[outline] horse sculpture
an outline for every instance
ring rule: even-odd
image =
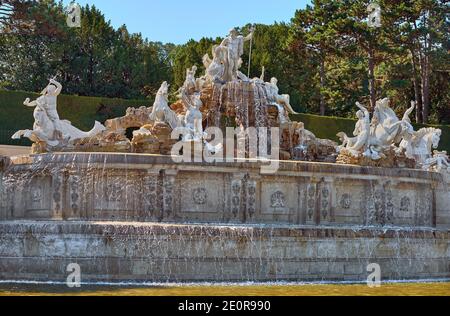
[[[350,138],[343,132],[337,134],[343,144],[339,148],[339,150],[346,148],[352,155],[357,156],[361,154],[366,157],[370,157],[374,160],[379,160],[384,156],[383,152],[387,150],[392,146],[398,144],[413,131],[409,116],[414,108],[413,106],[407,110],[402,120],[398,119],[395,113],[389,106],[390,99],[386,98],[377,102],[374,114],[371,123],[369,119],[369,113],[363,106],[358,103],[358,107],[362,110],[357,112],[359,120],[355,127],[354,138]]]
[[[176,113],[172,110],[170,108],[168,104],[169,100],[168,99],[168,92],[169,86],[167,82],[163,82],[159,90],[158,90],[151,114],[150,115],[150,120],[156,122],[163,122],[169,124],[172,129],[176,129],[178,127],[182,126],[181,117],[178,117]]]
[[[410,130],[405,136],[400,144],[400,148],[405,150],[406,155],[408,158],[415,159],[418,164],[421,165],[425,163],[427,159],[432,158],[432,153],[433,149],[437,149],[439,145],[440,139],[442,135],[442,131],[440,129],[432,128],[423,128],[416,132]]]
[[[370,145],[380,145],[384,147],[388,147],[392,144],[398,144],[402,139],[403,135],[403,131],[402,127],[403,121],[400,121],[394,111],[389,106],[390,101],[388,97],[377,102],[372,123],[371,139],[376,141],[376,143]]]

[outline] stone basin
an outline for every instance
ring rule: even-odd
[[[171,157],[135,154],[85,153],[55,153],[49,154],[12,157],[10,166],[4,170],[1,184],[2,200],[0,207],[0,219],[107,220],[180,223],[221,223],[327,225],[383,225],[413,227],[450,227],[450,198],[448,186],[449,179],[444,178],[443,174],[411,169],[387,169],[320,163],[296,162],[279,162],[279,170],[273,174],[261,173],[261,162],[244,161],[240,162],[192,163],[175,163]]]
[[[385,169],[333,164],[296,162],[281,162],[276,174],[262,174],[260,162],[200,163],[174,163],[170,157],[134,154],[74,153],[55,153],[7,158],[0,169],[0,280],[66,282],[67,266],[72,263],[80,264],[83,282],[156,282],[339,281],[362,282],[368,278],[367,266],[371,263],[380,264],[383,280],[441,280],[450,278],[450,208],[449,179],[442,174],[409,169]]]

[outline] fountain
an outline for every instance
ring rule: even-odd
[[[88,133],[77,130],[70,122],[60,120],[56,110],[56,98],[62,87],[53,79],[39,99],[25,104],[36,107],[34,130],[17,132],[14,137],[27,137],[34,142],[31,155],[0,159],[0,280],[65,281],[69,263],[80,264],[83,282],[148,282],[365,281],[368,275],[367,266],[372,263],[380,264],[383,280],[434,280],[450,278],[450,202],[448,158],[445,152],[431,152],[439,143],[440,131],[433,129],[414,130],[409,121],[409,110],[401,121],[389,107],[389,99],[379,101],[373,119],[363,105],[359,104],[358,120],[353,139],[341,132],[342,146],[330,140],[319,139],[299,122],[291,122],[288,114],[294,113],[288,95],[279,95],[276,77],[266,83],[263,77],[251,79],[239,71],[243,41],[252,38],[239,36],[233,30],[222,44],[213,48],[213,60],[207,55],[203,58],[207,74],[196,79],[196,67],[187,70],[186,81],[179,91],[179,101],[168,105],[169,84],[162,84],[152,108],[128,109],[125,116],[107,121],[104,126],[99,123]],[[225,130],[224,120],[233,122],[235,134],[223,141],[211,140],[211,128],[220,127],[216,135]],[[192,147],[194,154],[218,154],[219,158],[209,162],[178,160],[180,155],[191,157]],[[249,132],[252,128],[258,132],[253,141],[269,150],[255,153]],[[137,128],[131,140],[125,136],[126,128]],[[245,141],[240,151],[235,146],[235,140]],[[263,170],[268,163],[274,164],[276,169]],[[271,129],[266,133],[259,132],[267,127]]]

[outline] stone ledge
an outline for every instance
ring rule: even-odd
[[[50,164],[61,165],[67,164],[72,166],[75,164],[80,168],[88,164],[91,168],[97,164],[102,165],[127,165],[131,169],[141,169],[149,165],[161,165],[161,169],[177,169],[183,166],[198,167],[236,168],[258,173],[263,163],[249,160],[245,161],[230,162],[202,163],[175,163],[170,156],[139,154],[107,153],[51,153],[53,154],[30,155],[14,157],[12,161],[13,166],[25,166],[31,164],[42,164],[46,166]],[[326,163],[289,161],[279,161],[279,172],[283,172],[287,171],[292,172],[345,174],[347,176],[366,176],[399,177],[419,179],[424,179],[439,182],[443,182],[443,175],[438,173],[431,172],[415,169],[404,169],[390,168],[390,169]]]
[[[9,234],[29,234],[33,235],[48,234],[83,234],[107,236],[132,236],[138,238],[142,236],[157,235],[179,236],[187,234],[191,236],[208,238],[218,236],[232,238],[271,238],[275,237],[300,238],[335,238],[344,239],[367,238],[398,238],[450,240],[450,230],[442,229],[422,229],[388,228],[326,227],[287,226],[269,225],[256,225],[236,226],[211,224],[211,225],[143,223],[133,222],[64,222],[52,221],[46,222],[6,221],[0,223],[0,235]]]

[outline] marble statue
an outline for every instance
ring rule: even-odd
[[[415,160],[418,165],[425,164],[427,160],[433,158],[432,150],[438,148],[442,132],[440,129],[432,128],[423,128],[416,132],[412,129],[409,128],[405,134],[402,141],[399,146],[400,148],[404,150],[407,157]]]
[[[62,90],[62,85],[53,79],[51,79],[49,84],[42,92],[40,97],[31,103],[29,97],[24,101],[24,105],[35,108],[33,115],[35,120],[33,130],[22,130],[15,133],[11,139],[19,139],[23,137],[29,138],[34,143],[41,143],[46,151],[52,151],[57,149],[61,149],[72,144],[76,141],[85,138],[93,137],[104,131],[105,127],[100,122],[95,122],[94,128],[88,132],[84,132],[73,126],[70,121],[60,119],[57,109],[57,98]]]
[[[152,112],[149,117],[151,121],[158,122],[166,123],[173,129],[181,126],[180,118],[175,114],[175,112],[170,109],[168,102],[169,102],[168,97],[169,93],[168,88],[169,90],[169,85],[167,82],[163,82],[160,88],[157,93],[153,107]]]
[[[227,64],[226,59],[227,61],[227,48],[222,46],[215,45],[212,50],[213,59],[210,58],[208,54],[204,55],[203,59],[203,63],[206,70],[206,74],[205,77],[206,81],[212,82],[219,81],[225,81],[226,66]]]
[[[222,42],[219,47],[226,47],[227,51],[226,66],[226,81],[231,81],[236,80],[239,68],[240,63],[239,61],[244,53],[244,42],[249,41],[253,38],[254,33],[253,29],[250,34],[245,37],[239,34],[236,29],[232,29],[229,34]]]
[[[283,124],[289,121],[288,114],[294,114],[292,115],[299,114],[294,111],[290,103],[290,97],[288,94],[284,94],[280,95],[279,93],[278,80],[277,78],[273,77],[270,81],[265,83],[265,85],[269,101],[273,104],[276,105],[279,111],[280,123]],[[261,77],[264,78],[264,69]]]
[[[187,110],[184,119],[184,127],[190,132],[184,136],[184,141],[200,141],[204,138],[203,125],[203,116],[200,110],[203,104],[200,98],[200,94],[196,93],[194,95],[190,96],[187,95],[185,90],[182,91],[182,100]]]
[[[353,138],[348,137],[345,133],[342,132],[337,135],[343,143],[340,149],[346,148],[352,155],[357,156],[361,153],[365,156],[369,156],[374,158],[375,160],[380,158],[377,153],[373,153],[370,149],[370,141],[371,125],[370,114],[368,110],[361,104],[358,101],[356,104],[359,110],[356,114],[358,120],[355,126],[355,129],[353,133]]]
[[[402,128],[402,124],[404,124],[404,121],[400,121],[394,111],[389,107],[390,99],[386,98],[381,100],[377,101],[372,121],[372,128],[371,137],[374,141],[375,144],[379,144],[383,148],[388,148],[393,144],[397,144],[401,141],[404,134],[404,130]]]
[[[185,89],[188,93],[195,93],[193,92],[197,91],[197,81],[195,76],[197,71],[197,66],[194,65],[192,68],[186,70],[186,78],[182,88],[180,88],[179,92],[181,92],[181,89]]]
[[[356,104],[360,110],[357,113],[358,120],[353,134],[355,137],[351,138],[342,132],[337,134],[343,144],[337,148],[339,151],[346,149],[352,155],[356,157],[360,155],[373,160],[378,160],[385,157],[384,153],[397,144],[414,133],[409,116],[415,108],[415,103],[411,108],[407,110],[402,120],[398,119],[395,113],[389,106],[390,99],[386,98],[377,102],[372,120],[370,120],[370,114],[366,108],[359,103]],[[402,150],[401,146],[396,150],[399,154]]]
[[[448,157],[447,151],[434,151],[433,157],[431,158],[426,159],[422,167],[425,170],[430,171],[443,172],[445,171],[450,172],[450,164],[449,155]]]

